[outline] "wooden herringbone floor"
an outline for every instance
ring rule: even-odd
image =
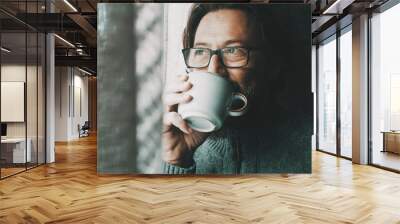
[[[0,181],[0,223],[153,223],[374,223],[400,223],[400,175],[368,166],[351,165],[351,162],[318,152],[313,152],[313,175],[267,175],[232,177],[143,177],[115,176],[99,177],[96,173],[96,138],[90,137],[79,141],[56,145],[56,163],[40,167]]]

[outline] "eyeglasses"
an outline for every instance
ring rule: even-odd
[[[248,64],[249,58],[250,49],[243,47],[227,47],[221,49],[213,50],[206,48],[186,48],[182,50],[186,66],[189,68],[201,68],[208,67],[211,59],[212,55],[216,54],[220,57],[223,65],[228,68],[238,68],[246,66]]]

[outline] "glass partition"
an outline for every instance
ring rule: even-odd
[[[348,26],[343,32],[340,37],[340,97],[340,151],[341,155],[348,158],[352,158],[352,37],[351,26]]]
[[[336,70],[336,34],[324,42],[319,45],[317,55],[318,53],[318,125],[318,149],[327,152],[336,154],[336,91],[336,79],[337,75]]]
[[[27,108],[26,106],[27,116],[27,150],[31,152],[30,155],[30,159],[27,164],[28,169],[29,168],[37,165],[37,150],[38,146],[37,141],[37,120],[37,104],[38,106],[37,98],[37,94],[38,90],[37,86],[38,72],[38,53],[37,44],[38,40],[38,36],[36,32],[28,32],[27,35],[27,53],[28,51],[27,60],[27,83],[26,81],[27,89],[27,96],[26,100]]]
[[[371,158],[373,164],[384,167],[400,171],[400,65],[399,61],[400,43],[400,28],[398,24],[400,20],[400,3],[393,7],[379,14],[374,14],[371,20],[371,37],[372,43],[371,56],[372,60],[371,85],[371,127],[372,153]]]
[[[27,57],[26,38],[26,32],[3,33],[1,35],[2,54],[1,59],[1,104],[0,108],[1,112],[1,121],[3,128],[1,143],[1,175],[4,177],[26,170],[26,161],[30,162],[31,151],[27,151],[26,132],[26,106],[25,102],[26,96],[26,78],[27,70],[26,61]]]
[[[44,33],[38,33],[38,58],[37,71],[38,69],[37,76],[37,104],[38,102],[37,109],[37,161],[39,165],[45,163],[45,157],[46,159],[45,150],[45,95],[46,91],[45,90],[46,86],[45,81],[46,81],[45,77],[46,54],[45,49],[46,41]]]
[[[0,178],[4,178],[11,175],[21,172],[45,162],[45,70],[44,68],[46,55],[45,50],[45,35],[34,28],[15,19],[11,14],[6,14],[0,11],[0,39],[1,51],[0,64],[1,68],[0,79],[1,83],[0,88],[1,92],[0,107],[1,128],[0,161]],[[43,12],[44,1],[36,1],[32,2],[20,1],[10,1],[6,2],[2,2],[0,6],[12,8],[17,5],[19,14],[26,12],[31,13],[36,13]]]

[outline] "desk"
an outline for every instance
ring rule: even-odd
[[[5,139],[1,139],[2,151],[1,153],[3,158],[1,159],[5,159],[7,164],[8,163],[20,163],[31,162],[31,145],[32,143],[30,138],[27,139],[27,143],[28,143],[26,148],[27,150],[25,152],[25,138],[7,138]],[[25,160],[27,157],[27,161]],[[4,156],[2,155],[5,154]]]
[[[383,148],[382,152],[390,152],[400,154],[400,132],[397,132],[390,131],[386,132],[380,132],[383,133]]]

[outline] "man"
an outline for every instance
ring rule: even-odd
[[[247,97],[249,110],[243,117],[227,118],[221,130],[211,133],[203,133],[192,130],[177,112],[177,105],[192,101],[192,97],[186,93],[192,86],[188,81],[188,76],[184,74],[178,76],[166,86],[164,98],[166,109],[164,116],[163,139],[163,147],[164,173],[177,174],[227,174],[273,172],[309,172],[309,164],[304,164],[304,159],[307,155],[302,152],[293,155],[298,161],[290,161],[288,146],[273,140],[278,138],[277,133],[282,133],[278,130],[285,130],[285,124],[275,125],[281,119],[274,115],[280,107],[271,100],[272,87],[268,89],[268,83],[278,76],[270,69],[267,75],[266,61],[272,62],[266,52],[268,47],[260,12],[257,5],[241,4],[194,4],[192,8],[184,34],[183,42],[184,48],[183,52],[203,50],[208,56],[208,62],[201,67],[194,67],[185,59],[187,66],[193,70],[219,74],[234,83],[237,89]],[[245,63],[233,66],[229,62],[229,54],[239,52],[246,57]],[[218,49],[216,54],[210,53]]]

